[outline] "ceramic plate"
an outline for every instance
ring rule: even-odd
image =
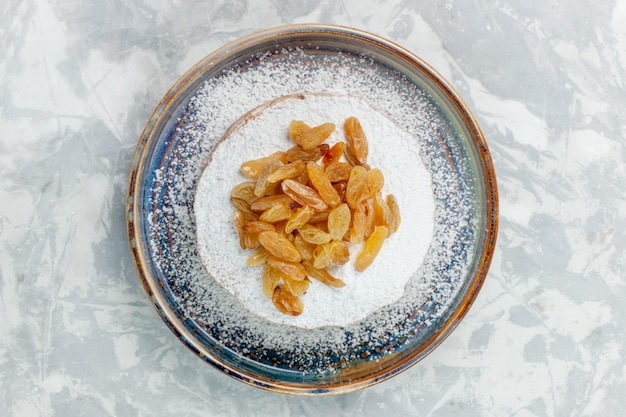
[[[453,331],[475,298],[487,274],[496,239],[498,214],[496,179],[486,143],[477,124],[464,103],[444,79],[419,58],[395,44],[367,33],[344,27],[300,25],[273,29],[243,37],[206,57],[180,79],[158,105],[141,136],[131,168],[128,201],[128,228],[130,244],[142,284],[159,314],[177,337],[203,360],[231,376],[246,383],[271,390],[295,394],[323,394],[353,391],[392,377],[425,357]],[[429,174],[430,187],[420,195],[433,203],[431,229],[420,241],[425,245],[422,252],[415,246],[404,247],[406,264],[412,266],[398,296],[341,325],[329,323],[307,327],[255,313],[243,305],[234,292],[221,285],[221,269],[211,269],[198,247],[198,221],[194,209],[199,180],[214,158],[232,158],[232,172],[238,172],[241,155],[218,152],[225,132],[245,114],[276,99],[301,94],[308,97],[333,96],[358,100],[362,108],[370,108],[404,133],[403,139],[390,150],[419,149],[413,160]],[[231,242],[236,234],[234,226],[221,220],[213,227],[202,229],[202,241]],[[425,214],[407,203],[400,209],[407,224]],[[417,202],[421,197],[409,189],[397,198]],[[215,195],[215,203],[229,205],[229,195]],[[383,283],[395,269],[378,272]]]

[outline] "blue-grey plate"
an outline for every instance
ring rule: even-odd
[[[485,140],[468,108],[445,80],[414,54],[380,37],[345,27],[313,25],[293,25],[252,34],[215,51],[187,72],[169,91],[156,108],[139,141],[131,169],[127,205],[128,230],[131,249],[142,284],[161,317],[179,339],[206,362],[240,381],[270,390],[295,394],[332,394],[356,390],[392,377],[425,357],[450,334],[469,309],[487,274],[497,236],[498,208],[496,178]],[[329,92],[357,96],[376,103],[377,109],[407,131],[421,147],[421,161],[431,175],[436,222],[424,262],[409,280],[402,298],[347,326],[325,326],[309,329],[271,322],[242,309],[235,297],[223,288],[205,269],[196,248],[195,190],[203,169],[225,130],[241,116],[231,109],[249,109],[288,94]],[[254,71],[267,73],[264,85],[244,85],[233,82],[235,75]],[[320,79],[317,74],[330,71],[336,71],[335,79]],[[376,98],[391,91],[397,94],[387,103]],[[403,217],[419,214],[403,207]],[[207,109],[206,100],[214,105]]]

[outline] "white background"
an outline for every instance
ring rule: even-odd
[[[25,0],[7,0],[0,7],[0,373],[0,415],[15,416],[425,416],[619,416],[626,407],[626,256],[626,182],[624,138],[626,127],[626,7],[613,1],[524,1],[421,2],[396,0],[304,1],[246,1],[86,0],[81,2]],[[446,77],[465,99],[485,132],[499,180],[501,202],[499,244],[485,286],[467,317],[440,348],[408,371],[376,386],[338,397],[296,398],[251,388],[205,365],[181,344],[161,321],[141,287],[128,248],[125,224],[125,195],[130,161],[145,122],[165,92],[189,67],[216,48],[243,35],[266,27],[305,22],[333,23],[356,27],[389,38],[418,54]]]

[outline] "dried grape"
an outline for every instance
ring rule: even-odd
[[[330,165],[339,161],[343,154],[346,146],[346,142],[337,142],[331,147],[329,149],[324,155],[321,163],[321,167],[324,171]]]
[[[333,276],[325,269],[318,269],[313,266],[312,262],[308,261],[303,261],[302,264],[304,266],[307,276],[314,279],[318,280],[324,284],[334,288],[340,288],[345,286],[345,283],[341,280]]]
[[[272,296],[272,301],[277,310],[284,314],[295,316],[300,315],[303,311],[304,307],[300,299],[292,294],[285,288],[280,285],[276,287]]]
[[[236,209],[239,210],[246,220],[258,220],[258,215],[252,211],[249,204],[244,200],[235,197],[231,197],[231,202]]]
[[[284,193],[288,195],[294,200],[303,206],[308,205],[318,211],[326,210],[328,206],[314,189],[290,179],[282,180],[281,186]]]
[[[274,293],[274,291],[278,286],[281,280],[281,274],[275,269],[266,263],[264,266],[262,273],[262,292],[267,298],[271,299]]]
[[[351,218],[350,208],[346,203],[342,203],[331,211],[328,216],[327,222],[329,234],[333,240],[341,240],[349,229]]]
[[[261,197],[268,194],[276,185],[276,184],[269,181],[269,176],[275,171],[284,165],[281,161],[277,160],[270,160],[263,168],[260,173],[257,180],[255,187],[254,193],[256,197]]]
[[[283,194],[277,194],[275,195],[262,197],[255,200],[250,204],[250,209],[255,212],[262,212],[267,210],[278,204],[287,204],[291,208],[294,203],[295,203],[293,199],[287,195]]]
[[[372,234],[367,239],[361,253],[357,257],[355,264],[355,269],[360,272],[361,272],[371,265],[381,248],[384,241],[388,234],[388,228],[384,226],[377,226]]]
[[[250,178],[257,178],[265,166],[271,161],[279,161],[284,163],[287,162],[286,155],[284,152],[278,151],[266,157],[260,158],[255,160],[251,160],[243,163],[240,168],[241,173],[246,176]]]
[[[292,211],[290,205],[284,203],[280,203],[275,205],[262,213],[259,217],[259,220],[270,223],[275,223],[280,221],[289,219],[292,215]]]
[[[354,117],[349,117],[344,124],[344,129],[350,150],[360,164],[365,164],[368,156],[368,144],[366,136],[358,119]]]
[[[351,208],[356,209],[361,200],[367,197],[368,191],[367,170],[361,166],[354,166],[351,170],[346,190],[346,201]]]
[[[331,238],[330,234],[310,224],[306,224],[301,227],[297,229],[299,233],[306,242],[318,245],[323,243],[330,242]]]
[[[329,180],[333,183],[344,181],[348,181],[352,167],[349,163],[338,161],[340,162],[334,162],[326,167],[325,172]]]
[[[311,218],[315,212],[314,209],[307,205],[296,210],[288,220],[284,229],[285,233],[290,233],[294,230],[306,224]]]
[[[302,149],[306,150],[314,148],[323,143],[335,129],[335,125],[332,123],[325,123],[318,126],[303,129],[299,123],[297,129],[292,129],[290,125],[290,136]],[[291,134],[292,131],[295,134]],[[296,122],[295,120],[292,125]]]
[[[300,280],[304,279],[306,275],[306,271],[301,263],[296,262],[292,262],[281,259],[274,256],[270,256],[267,260],[267,264],[289,276],[292,279],[296,280]]]
[[[249,266],[255,266],[260,265],[266,262],[270,254],[265,248],[261,247],[260,247],[247,259],[246,264]]]
[[[314,251],[313,258],[313,264],[314,268],[319,269],[323,269],[327,267],[332,263],[332,259],[330,249],[330,242],[326,242],[328,243],[321,244],[316,247]]]
[[[254,193],[255,186],[257,181],[247,181],[239,184],[234,187],[231,191],[231,197],[243,200],[248,203],[251,203],[256,197]]]
[[[301,162],[318,161],[322,156],[322,149],[318,146],[311,149],[306,150],[302,148],[298,145],[297,145],[286,151],[286,157],[289,162],[303,161]]]
[[[339,195],[324,172],[319,165],[314,162],[307,162],[306,167],[310,182],[315,190],[316,189],[322,199],[327,204],[331,207],[335,207],[340,204],[341,201]]]
[[[302,258],[300,254],[291,242],[285,237],[274,231],[266,231],[259,233],[259,242],[269,253],[281,259],[291,262],[300,262]]]
[[[401,219],[399,207],[395,198],[392,194],[387,196],[386,202],[391,212],[393,217],[393,221],[390,227],[391,234],[397,231],[401,221]]]
[[[271,183],[275,183],[289,178],[289,179],[298,177],[305,169],[305,163],[302,161],[295,161],[293,162],[282,166],[276,169],[267,177],[267,181]]]
[[[329,250],[332,263],[339,265],[342,265],[348,262],[350,257],[349,247],[342,241],[333,241],[329,243]]]

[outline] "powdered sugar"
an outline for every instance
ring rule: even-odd
[[[366,56],[302,45],[302,49],[271,49],[241,57],[207,77],[177,109],[146,164],[144,205],[147,248],[152,267],[170,308],[201,342],[224,360],[235,352],[232,367],[243,360],[249,367],[270,366],[302,375],[333,371],[366,357],[373,361],[411,346],[420,346],[448,319],[458,306],[476,267],[476,251],[484,234],[480,178],[475,157],[459,121],[440,98],[433,97],[427,85]],[[388,179],[386,191],[396,195],[404,218],[400,230],[386,244],[379,263],[372,272],[367,289],[389,280],[391,287],[378,288],[384,295],[350,294],[351,288],[360,288],[357,275],[343,289],[329,295],[324,287],[310,288],[304,310],[318,308],[313,297],[352,297],[367,301],[359,308],[341,310],[341,322],[327,315],[326,321],[304,317],[302,322],[280,322],[286,319],[261,310],[256,295],[239,290],[236,297],[217,281],[238,275],[255,279],[260,275],[245,266],[245,254],[219,247],[237,248],[228,199],[230,188],[237,179],[237,168],[243,160],[265,154],[267,141],[287,148],[282,139],[254,138],[249,148],[236,139],[217,146],[227,129],[245,113],[277,97],[306,93],[330,93],[342,112],[353,111],[362,121],[373,143],[371,164],[381,168]],[[309,115],[287,114],[285,118],[300,118],[315,124],[331,120],[340,125],[345,115],[318,104]],[[207,181],[214,181],[221,196],[198,201],[198,216],[216,214],[215,222],[194,215],[194,198],[208,192],[197,188],[202,174],[208,163]],[[261,291],[256,280],[245,291]],[[199,254],[197,238],[209,253]],[[387,150],[383,140],[395,141]],[[414,181],[399,174],[416,175]],[[330,298],[320,306],[330,308]],[[382,129],[389,129],[394,135],[383,134]]]
[[[215,149],[198,185],[195,203],[199,252],[210,274],[232,293],[252,312],[275,322],[309,328],[327,325],[343,326],[364,318],[379,308],[400,298],[408,281],[419,268],[430,243],[434,225],[434,203],[430,176],[421,161],[418,142],[383,115],[372,108],[362,98],[334,95],[299,95],[284,98],[249,115]],[[365,272],[357,273],[351,263],[333,269],[332,273],[346,282],[346,288],[334,289],[314,281],[309,290],[302,298],[305,308],[301,316],[293,317],[280,314],[261,292],[261,267],[251,268],[244,264],[250,253],[239,248],[238,239],[232,221],[232,207],[229,202],[231,187],[247,179],[238,172],[239,165],[246,160],[258,158],[278,150],[286,150],[293,145],[287,134],[288,123],[294,119],[302,119],[312,125],[333,121],[338,127],[328,140],[329,145],[344,140],[343,121],[350,116],[355,116],[360,120],[368,137],[370,152],[368,160],[371,166],[381,168],[385,176],[384,194],[393,193],[407,213],[398,232],[386,241],[375,262]],[[350,249],[353,254],[359,253],[360,247]]]

